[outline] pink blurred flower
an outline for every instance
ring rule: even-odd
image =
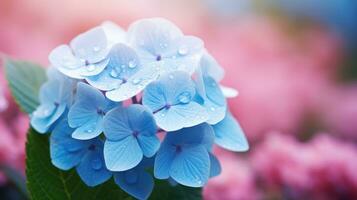
[[[323,134],[318,135],[312,140],[307,143],[302,143],[297,141],[291,136],[274,133],[271,133],[262,144],[255,149],[251,158],[253,168],[261,185],[269,190],[278,190],[285,198],[298,199],[316,199],[320,200],[339,199],[353,199],[357,198],[357,173],[355,169],[357,169],[357,148],[352,144],[345,142],[339,141],[329,135]]]
[[[235,154],[225,151],[217,152],[217,154],[222,166],[222,173],[217,177],[210,179],[207,186],[204,189],[204,199],[209,200],[251,200],[258,199],[259,195],[254,182],[254,177],[249,163],[245,160],[236,156]]]
[[[346,138],[349,138],[357,141],[357,122],[356,124],[357,116],[357,83],[346,85],[336,87],[335,89],[331,91],[329,96],[321,106],[320,115],[321,120],[324,125],[328,130]]]
[[[24,174],[25,164],[25,149],[26,135],[29,124],[27,116],[21,113],[17,106],[11,97],[10,92],[7,88],[5,80],[3,76],[3,69],[0,65],[0,87],[5,89],[1,93],[3,99],[7,102],[6,106],[0,112],[0,165],[4,165],[9,166],[15,169]],[[0,172],[0,184],[6,180]]]

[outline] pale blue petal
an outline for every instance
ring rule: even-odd
[[[31,125],[34,129],[40,133],[45,133],[50,130],[51,126],[64,114],[67,106],[62,104],[57,106],[55,105],[49,104],[51,105],[46,104],[38,107],[31,116]]]
[[[125,30],[114,23],[110,21],[106,21],[101,24],[101,25],[106,35],[107,41],[109,45],[113,45],[119,43],[125,43],[126,41],[126,34]]]
[[[78,70],[81,67],[85,65],[85,61],[78,58],[74,56],[72,51],[68,45],[60,45],[51,51],[49,58],[50,63],[55,67],[61,72],[66,75],[72,78],[81,79],[82,77]]]
[[[78,83],[77,94],[75,103],[70,109],[68,116],[69,125],[73,128],[77,128],[75,132],[73,133],[73,137],[77,139],[90,139],[95,137],[99,135],[103,130],[103,116],[108,108],[108,102],[100,91],[84,83]],[[113,105],[109,106],[112,107]]]
[[[162,144],[166,144],[170,146],[178,146],[176,145],[185,146],[193,146],[202,145],[206,147],[207,151],[210,151],[213,145],[214,141],[214,132],[212,127],[206,123],[203,123],[196,126],[188,128],[184,128],[180,130],[172,132],[167,133],[167,134]]]
[[[209,153],[210,161],[210,177],[214,177],[219,175],[221,172],[221,166],[219,161],[216,156],[215,156],[211,153]]]
[[[205,147],[200,145],[198,146],[192,146],[187,148],[183,148],[182,151],[178,153],[172,163],[170,170],[170,175],[174,180],[183,185],[191,187],[203,187],[207,182],[209,178],[210,172],[210,160],[209,155]]]
[[[174,131],[178,130],[182,128],[195,126],[204,122],[208,120],[208,115],[206,109],[197,103],[195,102],[191,102],[187,104],[180,104],[173,106],[172,106],[168,109],[163,109],[160,111],[154,114],[155,119],[158,126],[164,130],[167,131]]]
[[[216,124],[221,121],[225,117],[227,104],[224,96],[217,82],[212,78],[208,76],[203,77],[205,89],[205,97],[203,97],[204,101],[203,105],[207,110],[209,117],[209,118],[206,123],[212,124]]]
[[[171,167],[172,162],[175,157],[176,152],[176,148],[172,145],[163,143],[160,148],[158,152],[155,157],[154,172],[154,176],[158,179],[168,179],[170,176],[169,172]]]
[[[97,119],[94,119],[86,123],[79,127],[73,132],[72,137],[79,140],[86,140],[94,138],[100,135],[103,131],[103,118],[99,116]]]
[[[238,96],[239,92],[234,88],[229,87],[222,85],[220,85],[221,90],[223,94],[226,98],[233,98]]]
[[[220,82],[223,78],[225,73],[224,70],[212,56],[207,52],[205,52],[200,61],[200,65],[204,74],[213,78],[216,82]]]
[[[213,126],[215,133],[215,143],[220,146],[224,148],[232,151],[241,152],[247,151],[249,149],[249,145],[247,140],[239,124],[229,112],[227,112],[226,116],[222,121],[217,124]]]
[[[135,137],[133,136],[129,136],[119,141],[114,141],[114,142],[107,140],[106,141],[104,145],[104,156],[106,165],[109,170],[114,171],[123,171],[131,169],[139,164],[143,157],[143,153]]]
[[[138,139],[139,144],[143,152],[144,156],[148,157],[152,157],[156,153],[160,146],[160,141],[158,137],[156,136],[148,136],[141,134],[139,134]]]
[[[111,141],[114,141],[121,140],[131,135],[132,135],[133,131],[130,126],[128,115],[126,114],[127,110],[126,108],[122,107],[118,107],[109,112],[105,115],[103,125],[104,129],[104,133],[107,139]]]
[[[167,53],[167,57],[163,57],[162,63],[163,62],[161,70],[163,74],[164,73],[175,71],[184,71],[190,74],[192,74],[199,66],[200,61],[202,53],[203,45],[203,41],[196,37],[190,36],[184,36],[179,38],[174,41],[175,45],[174,46],[171,54]]]
[[[137,48],[142,49],[148,52],[153,55],[153,61],[155,60],[157,55],[165,55],[166,52],[171,49],[174,45],[173,41],[178,38],[183,36],[182,32],[172,23],[164,19],[160,18],[153,18],[149,19],[145,19],[134,22],[128,29],[128,35],[129,43]]]
[[[133,49],[123,44],[120,43],[113,46],[109,54],[110,60],[108,64],[105,69],[99,74],[95,76],[87,77],[86,80],[92,85],[99,89],[107,91],[117,88],[122,84],[128,81],[129,78],[140,70],[141,66],[140,61],[138,57]]]
[[[82,33],[76,37],[71,41],[70,45],[74,53],[78,58],[86,60],[90,63],[97,63],[105,59],[109,51],[106,35],[104,30],[100,27],[96,27],[94,28],[89,30],[83,33]]]
[[[151,175],[143,170],[139,170],[135,168],[131,170],[119,173],[115,173],[114,176],[115,183],[123,190],[132,196],[140,200],[143,200],[148,199],[154,187],[154,181]]]
[[[84,183],[88,186],[93,187],[105,182],[106,181],[112,176],[112,173],[106,169],[105,163],[104,163],[102,147],[101,141],[97,140],[94,140],[90,147],[88,147],[88,149],[85,155],[82,159],[80,163],[76,168],[76,170],[78,174]]]
[[[128,78],[128,80],[124,83],[119,84],[114,90],[106,92],[106,95],[108,99],[118,102],[126,100],[138,94],[148,85],[153,81],[156,80],[160,73],[160,70],[153,69],[149,67],[144,66],[144,67],[140,69],[137,73]]]
[[[58,168],[63,170],[67,170],[77,165],[81,160],[86,151],[87,143],[82,141],[76,140],[70,137],[74,130],[68,126],[67,120],[62,120],[55,128],[52,133],[50,137],[50,155],[52,163]]]

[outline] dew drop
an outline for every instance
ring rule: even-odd
[[[86,69],[88,69],[86,70],[91,72],[95,70],[95,66],[93,65],[88,65]]]
[[[94,52],[98,52],[100,49],[100,47],[98,46],[94,46],[93,49]]]
[[[132,61],[130,61],[128,65],[130,69],[131,68],[132,69],[136,67],[136,63],[133,59]]]
[[[112,69],[110,73],[110,76],[114,78],[117,78],[118,76],[118,72],[114,69]]]
[[[163,113],[160,114],[162,118],[163,117],[166,115]]]
[[[124,63],[123,65],[122,63],[121,68],[123,68],[124,70],[125,66]]]
[[[188,52],[188,48],[185,46],[181,46],[178,51],[179,54],[182,55],[186,55]]]
[[[92,133],[94,131],[92,129],[88,129],[84,131],[87,133]]]
[[[179,99],[180,102],[185,104],[190,102],[191,98],[191,97],[190,93],[186,92],[182,92],[184,93],[180,94]]]
[[[141,79],[140,78],[136,78],[132,80],[132,83],[135,85],[139,84],[141,81]]]

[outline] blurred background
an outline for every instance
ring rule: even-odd
[[[0,0],[0,53],[46,65],[49,52],[59,44],[69,42],[74,36],[106,20],[114,21],[125,28],[135,20],[148,17],[164,17],[174,22],[187,34],[195,35],[204,39],[206,47],[226,70],[225,85],[234,87],[239,90],[239,97],[229,100],[230,109],[241,124],[249,140],[251,147],[249,152],[236,154],[216,149],[223,166],[223,172],[219,177],[212,179],[204,190],[204,197],[208,200],[278,200],[283,199],[350,200],[357,199],[357,1],[353,0],[157,0],[108,0],[104,1],[88,0],[63,0],[59,1],[39,0]],[[20,191],[23,190],[26,132],[28,125],[28,118],[20,113],[9,93],[3,75],[3,66],[0,66],[0,199],[24,199]]]

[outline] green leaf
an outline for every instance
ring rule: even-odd
[[[98,199],[105,200],[129,200],[134,199],[123,191],[114,183],[113,178],[109,181],[97,187],[91,188],[85,185],[80,179],[75,170],[63,171],[58,169],[52,165],[49,154],[49,148],[48,135],[44,135],[38,134],[35,130],[30,129],[26,146],[27,157],[26,162],[26,166],[27,184],[30,195],[32,199],[37,200],[86,200]],[[182,186],[171,187],[166,181],[156,181],[155,187],[150,199],[155,200],[180,199],[189,200],[197,200],[202,199],[201,194],[201,190]]]
[[[32,113],[36,108],[39,104],[38,94],[40,86],[46,81],[46,74],[44,68],[40,67],[39,65],[23,61],[16,61],[9,59],[5,59],[5,71],[8,82],[13,96],[23,112]]]

